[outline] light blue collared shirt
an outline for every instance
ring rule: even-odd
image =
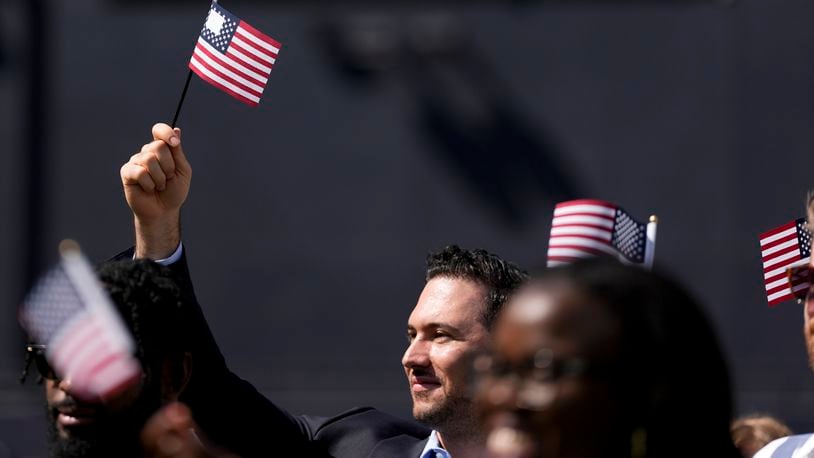
[[[181,242],[176,249],[170,256],[166,258],[160,259],[153,261],[161,265],[166,266],[172,265],[180,259],[183,252],[183,246]],[[134,252],[133,259],[136,259]]]
[[[451,458],[451,456],[441,445],[439,440],[437,431],[433,430],[426,445],[421,453],[420,458]]]

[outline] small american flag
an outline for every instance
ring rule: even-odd
[[[109,399],[138,380],[142,373],[139,363],[133,356],[134,342],[108,296],[100,285],[87,260],[76,250],[64,250],[61,262],[40,278],[25,300],[20,313],[20,320],[32,341],[46,345],[46,357],[60,378],[71,379],[71,394],[84,399]]]
[[[206,20],[189,63],[189,68],[204,80],[241,101],[253,106],[258,104],[282,44],[264,34],[232,14],[215,2],[212,2]]]
[[[786,269],[806,263],[811,255],[811,234],[807,228],[805,218],[799,218],[760,235],[760,242],[764,281],[765,288],[769,305],[773,306],[781,302],[794,298],[796,293],[808,288],[808,277],[800,275],[789,275]]]
[[[555,208],[547,257],[549,267],[569,263],[581,258],[603,255],[611,255],[626,263],[647,265],[652,259],[654,244],[648,247],[648,234],[647,225],[638,222],[621,208],[611,203],[599,200],[582,199],[558,203]]]

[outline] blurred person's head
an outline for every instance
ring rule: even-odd
[[[478,410],[488,432],[487,446],[490,456],[535,457],[628,457],[695,456],[738,456],[729,437],[731,402],[726,365],[712,327],[696,304],[680,286],[664,277],[608,259],[595,259],[547,270],[518,291],[503,310],[493,333],[493,353],[474,362],[482,377],[478,386]],[[689,428],[692,432],[688,438],[680,437]]]
[[[148,261],[121,261],[104,264],[98,271],[99,278],[133,336],[136,346],[135,355],[144,369],[140,383],[104,403],[83,401],[72,395],[70,380],[61,378],[51,370],[44,358],[44,348],[40,346],[29,346],[28,358],[35,358],[37,367],[45,385],[47,414],[50,448],[53,457],[97,457],[142,456],[138,438],[143,424],[162,404],[176,400],[183,391],[191,375],[191,358],[184,335],[183,313],[184,303],[182,294],[167,268]]]
[[[402,363],[408,379],[413,402],[413,414],[416,419],[450,436],[465,433],[475,425],[470,390],[470,370],[472,357],[486,347],[495,317],[509,296],[526,279],[526,273],[515,265],[483,250],[467,250],[454,246],[449,246],[439,252],[430,254],[427,259],[426,284],[407,322],[408,347],[403,356]]]
[[[814,283],[812,283],[806,296],[803,309],[804,319],[804,335],[809,361],[810,368],[814,369]],[[807,221],[809,230],[814,229],[814,191],[809,191],[807,197],[806,203],[807,215]],[[809,262],[809,269],[814,269],[814,255]]]
[[[741,453],[744,458],[750,458],[762,448],[773,440],[788,436],[792,434],[791,430],[787,426],[777,419],[769,415],[755,414],[742,417],[733,421],[730,429],[733,441],[735,445]]]

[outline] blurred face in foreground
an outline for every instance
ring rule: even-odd
[[[45,386],[50,455],[57,457],[88,457],[139,456],[143,455],[139,444],[139,434],[145,421],[162,403],[161,389],[154,383],[148,384],[140,383],[125,390],[104,403],[100,401],[83,401],[72,395],[70,380],[46,378],[44,382]]]
[[[814,370],[814,283],[812,283],[806,296],[804,302],[803,312],[804,316],[804,334],[810,367]],[[809,231],[814,227],[814,202],[810,202],[807,209],[807,218]],[[814,256],[812,256],[809,265],[809,270],[814,269]]]
[[[618,325],[605,309],[580,294],[566,283],[566,281],[530,284],[522,289],[507,305],[493,331],[494,345],[493,354],[476,359],[475,367],[479,374],[477,408],[487,430],[487,450],[490,457],[569,457],[608,456],[615,407],[610,385],[608,381],[617,345]]]

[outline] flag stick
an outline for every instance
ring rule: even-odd
[[[188,88],[190,83],[192,74],[191,68],[188,73],[181,97],[178,104],[175,114],[172,121],[171,128],[175,128],[185,97]]]
[[[656,244],[656,238],[658,219],[655,215],[651,215],[646,230],[646,241],[644,265],[648,270],[652,270],[654,259]]]

